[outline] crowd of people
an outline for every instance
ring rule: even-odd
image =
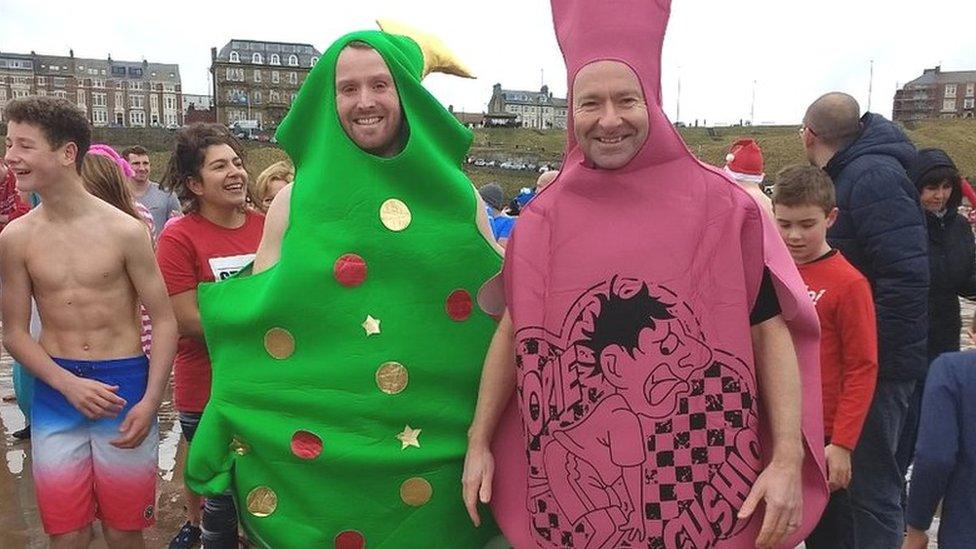
[[[251,182],[240,142],[223,126],[202,123],[179,130],[162,179],[155,183],[148,149],[93,144],[86,116],[65,100],[33,96],[9,101],[0,193],[0,272],[4,346],[17,362],[18,401],[29,420],[33,475],[41,518],[52,547],[87,547],[98,519],[109,547],[139,547],[156,514],[157,412],[169,381],[189,454],[183,502],[187,517],[169,547],[237,547],[242,539],[268,547],[480,546],[500,532],[513,547],[771,547],[921,549],[940,503],[939,547],[972,547],[976,530],[976,353],[960,351],[960,297],[976,298],[976,237],[959,207],[971,190],[946,152],[915,147],[896,124],[861,108],[848,93],[828,92],[807,107],[798,136],[810,163],[780,170],[767,197],[761,143],[747,139],[732,143],[724,167],[706,166],[693,157],[661,110],[659,84],[666,4],[633,0],[618,14],[591,3],[553,3],[555,30],[568,68],[571,110],[563,164],[509,201],[496,183],[474,190],[460,168],[471,137],[420,84],[431,70],[465,75],[464,67],[431,38],[397,26],[340,37],[324,55],[277,134],[292,162],[276,162]]]

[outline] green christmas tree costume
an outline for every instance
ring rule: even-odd
[[[192,444],[185,477],[192,490],[211,495],[231,489],[250,539],[267,547],[480,547],[499,533],[493,522],[474,529],[463,507],[460,482],[468,427],[473,414],[482,361],[496,323],[473,300],[481,286],[500,269],[501,257],[476,226],[477,193],[459,167],[473,137],[420,83],[426,62],[419,43],[404,36],[369,31],[349,34],[332,45],[310,74],[276,136],[297,166],[288,227],[283,238],[280,263],[266,271],[200,287],[199,305],[213,366],[213,392]],[[383,56],[395,80],[409,134],[402,152],[393,158],[374,157],[357,147],[340,127],[335,102],[335,66],[340,50],[353,39],[368,43]]]

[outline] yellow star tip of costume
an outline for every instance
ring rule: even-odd
[[[423,54],[424,62],[423,78],[432,72],[440,72],[466,78],[475,78],[471,71],[449,50],[439,38],[431,34],[414,28],[400,22],[387,19],[379,19],[375,21],[382,31],[391,34],[406,36],[418,44]]]
[[[411,446],[420,448],[419,437],[421,433],[422,429],[412,429],[409,425],[405,425],[404,431],[396,435],[396,438],[402,442],[401,451]]]
[[[380,320],[375,318],[368,314],[362,325],[363,328],[367,337],[372,335],[381,334],[380,324]]]

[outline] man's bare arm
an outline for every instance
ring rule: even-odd
[[[782,316],[778,315],[751,328],[756,360],[760,402],[764,402],[765,408],[762,419],[769,422],[772,439],[772,454],[770,463],[757,480],[739,513],[740,519],[750,516],[762,499],[766,507],[762,528],[756,542],[758,547],[773,547],[798,527],[802,514],[801,473],[803,450],[801,429],[802,395],[798,363],[789,330]]]
[[[140,225],[132,225],[122,237],[126,272],[142,304],[146,309],[152,322],[153,330],[147,385],[143,398],[128,411],[119,428],[121,435],[110,443],[119,448],[134,448],[140,445],[150,432],[168,380],[177,346],[177,323],[153,252],[150,234]]]
[[[293,184],[288,184],[276,195],[268,211],[265,221],[262,239],[259,245],[253,265],[252,273],[257,274],[270,268],[276,264],[280,258],[282,240],[289,223],[290,213],[290,201]]]
[[[134,227],[126,245],[125,259],[127,273],[140,300],[151,320],[153,328],[149,377],[145,398],[151,398],[154,405],[158,406],[162,399],[177,348],[178,334],[177,322],[157,263],[153,254],[152,241],[148,232],[142,226]]]
[[[515,388],[514,330],[510,316],[506,310],[494,335],[487,353],[481,379],[476,410],[468,435],[468,448],[465,460],[463,478],[463,494],[466,507],[474,524],[479,526],[480,520],[477,511],[477,500],[486,503],[490,502],[494,464],[490,449],[490,443],[498,423],[508,403]]]
[[[115,394],[118,388],[92,380],[77,377],[55,363],[41,346],[31,336],[29,331],[32,289],[24,252],[26,241],[25,226],[9,226],[0,236],[0,313],[3,319],[3,343],[9,353],[35,376],[65,396],[74,407],[91,419],[116,415],[125,404],[124,400]]]

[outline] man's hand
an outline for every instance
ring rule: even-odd
[[[494,461],[492,453],[487,445],[476,447],[469,445],[465,458],[462,479],[464,503],[474,526],[480,526],[480,518],[477,508],[478,501],[484,504],[490,503],[494,468]]]
[[[902,549],[926,549],[928,546],[928,537],[926,532],[914,528],[908,525],[907,534],[902,545]]]
[[[82,378],[72,375],[61,391],[64,396],[74,407],[89,419],[93,420],[105,417],[114,417],[125,407],[126,401],[117,395],[118,386],[111,386],[95,380]]]
[[[845,448],[832,444],[825,446],[826,463],[828,475],[828,484],[830,492],[834,492],[841,489],[845,489],[849,486],[852,474],[851,457],[851,452]]]
[[[126,449],[130,449],[138,447],[143,441],[149,433],[158,408],[146,400],[142,400],[130,409],[119,428],[121,436],[109,442],[117,448]]]
[[[764,500],[766,505],[765,514],[761,530],[756,541],[757,548],[762,549],[775,546],[796,530],[800,525],[802,514],[801,479],[800,469],[802,460],[788,463],[778,463],[774,460],[758,477],[738,514],[738,519],[746,519],[754,513],[760,501]]]

